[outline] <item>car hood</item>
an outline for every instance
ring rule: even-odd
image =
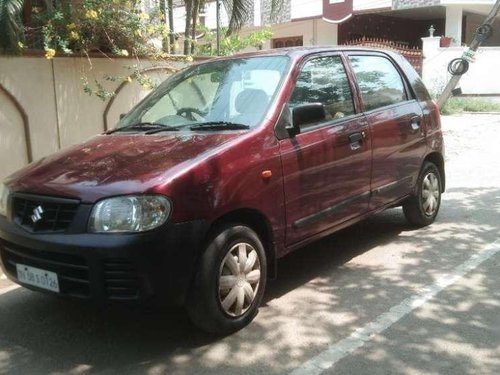
[[[98,136],[84,143],[59,152],[29,165],[8,178],[5,183],[15,192],[22,192],[78,198],[85,202],[93,202],[105,196],[148,192],[157,186],[166,182],[178,172],[204,158],[224,144],[239,136],[239,132],[215,133],[169,134],[164,136],[130,135],[115,134]]]

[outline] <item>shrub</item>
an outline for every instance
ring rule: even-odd
[[[467,97],[451,97],[445,105],[441,110],[442,115],[448,115],[461,113],[466,112],[500,112],[500,102],[496,102],[490,99]]]

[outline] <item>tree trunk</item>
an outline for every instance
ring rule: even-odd
[[[192,18],[193,0],[186,0],[185,3],[186,16],[185,18],[186,22],[185,29],[184,37],[185,35],[184,46],[184,54],[189,56],[191,48],[192,26],[192,22],[191,24]]]
[[[167,17],[166,13],[167,9],[166,8],[166,4],[165,0],[159,0],[160,12],[160,22],[164,25],[168,24],[167,23]],[[165,52],[170,53],[170,47],[169,38],[162,38],[162,50]]]
[[[197,23],[198,19],[200,3],[200,0],[191,0],[193,1],[192,18],[192,37],[191,50],[191,54],[194,54],[195,50],[196,32]]]
[[[176,51],[175,40],[174,31],[174,27],[173,6],[173,0],[167,0],[168,12],[169,33],[169,37],[170,49],[171,53],[175,53]]]

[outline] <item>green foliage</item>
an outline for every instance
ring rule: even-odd
[[[143,13],[140,9],[138,2],[126,0],[83,0],[78,7],[78,11],[73,11],[70,6],[59,5],[51,10],[40,13],[38,17],[40,22],[44,25],[42,29],[45,51],[50,49],[67,53],[82,53],[86,55],[92,52],[125,56],[138,56],[157,57],[162,54],[161,49],[151,43],[151,40],[161,40],[169,34],[160,19],[161,15],[160,10],[156,9],[150,14]]]
[[[0,53],[20,53],[23,47],[24,35],[24,28],[21,19],[21,14],[23,6],[23,0],[0,0]]]
[[[253,0],[223,0],[223,3],[228,12],[230,16],[229,23],[229,28],[225,31],[229,31],[229,34],[240,29],[248,19],[250,14],[253,12]]]
[[[44,48],[46,59],[51,59],[61,53],[68,55],[75,54],[87,57],[91,72],[92,68],[92,54],[99,53],[106,56],[110,55],[114,56],[131,57],[137,60],[141,57],[146,57],[153,60],[166,58],[167,54],[162,51],[161,42],[168,34],[159,8],[153,10],[147,14],[142,12],[139,0],[83,0],[78,3],[78,8],[72,6],[73,2],[56,0],[46,1],[45,6],[33,8],[33,30],[38,31],[38,43],[33,47]],[[82,83],[84,92],[105,100],[115,95],[107,82],[122,82],[135,80],[146,89],[151,89],[154,85],[150,78],[142,73],[139,65],[126,66],[130,73],[122,77],[114,77],[106,76],[101,80],[88,77],[86,72],[82,70]],[[7,1],[11,2],[18,1],[22,10],[22,0],[0,0],[2,5]]]
[[[465,112],[500,112],[500,102],[495,102],[495,101],[482,98],[453,97],[449,99],[445,106],[441,110],[441,114],[446,115],[457,114]]]
[[[257,49],[261,49],[264,42],[272,38],[273,33],[269,27],[266,27],[258,31],[253,32],[243,37],[238,34],[231,34],[227,28],[222,28],[221,30],[220,55],[230,55],[249,47],[253,47]],[[196,54],[204,56],[216,56],[216,35],[215,31],[209,29],[204,26],[199,26],[198,31],[205,34],[203,38],[197,42]]]

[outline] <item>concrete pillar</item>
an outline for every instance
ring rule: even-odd
[[[428,59],[432,58],[439,53],[440,43],[440,37],[423,37],[422,40],[422,44],[423,48],[422,49],[423,57]]]
[[[446,5],[446,17],[445,36],[454,38],[453,39],[451,46],[461,46],[462,40],[462,30],[463,10],[462,6],[458,5]]]

